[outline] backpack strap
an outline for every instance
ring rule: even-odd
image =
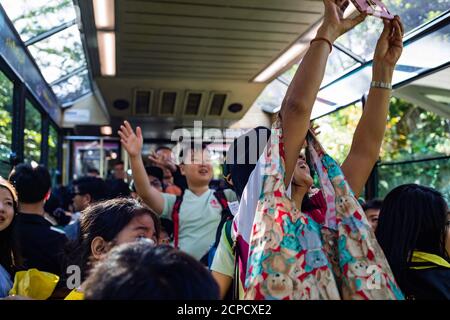
[[[232,233],[232,224],[233,220],[231,219],[227,220],[225,223],[224,229],[225,227],[225,235],[228,243],[231,249],[232,248],[233,250],[234,242],[232,238],[231,231]]]
[[[183,198],[182,196],[177,196],[176,200],[173,207],[172,212],[173,229],[174,245],[175,248],[179,249],[178,243],[179,237],[179,214],[181,205]]]
[[[240,291],[239,289],[240,277],[239,264],[236,249],[234,251],[235,260],[234,263],[234,275],[232,283],[232,300],[238,300],[240,299],[239,295]]]
[[[214,195],[219,202],[223,210],[229,209],[228,208],[228,201],[225,194],[223,190],[216,190],[214,193]]]
[[[232,220],[233,216],[228,206],[228,201],[223,190],[218,190],[214,192],[214,195],[219,202],[222,208],[221,215],[221,219],[218,227],[216,233],[216,239],[214,245],[214,246],[218,247],[217,246],[220,241],[221,233],[225,223],[228,220]]]

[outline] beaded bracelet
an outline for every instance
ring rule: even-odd
[[[311,43],[318,41],[322,41],[320,40],[327,42],[328,46],[329,44],[330,49],[330,53],[331,53],[333,49],[333,45],[332,45],[331,41],[323,37],[318,37],[311,40],[310,44],[313,44]]]

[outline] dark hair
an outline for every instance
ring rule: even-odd
[[[167,218],[162,218],[160,219],[161,225],[161,231],[165,231],[168,235],[171,241],[172,239],[173,241],[174,226],[172,220],[166,219]]]
[[[383,204],[383,200],[381,199],[373,199],[368,201],[363,204],[362,203],[362,207],[364,211],[371,210],[380,210]]]
[[[207,148],[208,144],[204,142],[202,142],[199,146],[199,144],[193,141],[188,141],[190,142],[184,142],[179,153],[180,164],[185,164],[186,158],[189,154],[192,157],[193,152],[203,151]]]
[[[100,174],[99,170],[93,167],[89,167],[91,168],[88,168],[87,173],[91,173]]]
[[[44,207],[45,212],[52,214],[58,209],[62,209],[65,211],[69,211],[70,206],[72,203],[73,196],[71,188],[64,186],[60,185],[54,188],[53,188],[51,193],[49,199],[45,202]]]
[[[441,193],[431,188],[414,184],[407,184],[394,188],[385,198],[379,216],[378,226],[376,232],[377,239],[384,252],[396,279],[400,287],[404,286],[406,280],[405,276],[411,257],[413,251],[418,250],[437,255],[449,261],[445,248],[445,236],[447,216],[447,205]]]
[[[123,180],[119,180],[116,179],[109,181],[108,189],[109,191],[109,197],[110,199],[124,197],[129,197],[131,193],[130,186]]]
[[[107,199],[109,195],[108,194],[108,186],[103,179],[96,177],[83,177],[76,180],[74,180],[72,184],[74,188],[76,185],[80,194],[89,194],[91,198],[91,202],[95,202]]]
[[[8,190],[10,192],[13,199],[14,215],[10,225],[2,231],[0,231],[0,263],[11,276],[13,273],[13,264],[14,266],[13,251],[14,253],[12,242],[13,232],[15,217],[17,210],[17,195],[15,190],[13,186],[6,180],[0,177],[0,188]]]
[[[135,217],[146,214],[150,215],[154,223],[156,236],[159,240],[160,224],[158,216],[150,209],[144,206],[137,200],[128,198],[117,198],[110,200],[99,202],[90,206],[82,212],[80,219],[80,233],[78,241],[69,244],[66,251],[68,255],[68,264],[76,265],[80,266],[83,280],[88,272],[91,253],[91,244],[95,237],[101,237],[107,242],[113,242],[117,236],[131,221]]]
[[[120,160],[118,160],[114,165],[114,167],[118,165],[124,165],[124,161]]]
[[[97,265],[85,283],[84,295],[86,300],[219,300],[219,288],[209,271],[199,262],[192,257],[174,248],[167,246],[154,246],[141,241],[133,243],[121,245],[111,251],[106,259]]]
[[[233,184],[233,188],[240,200],[244,189],[248,181],[252,171],[253,171],[259,158],[263,152],[271,134],[271,130],[265,127],[261,126],[251,130],[245,134],[240,136],[234,140],[227,152],[226,158],[226,162],[223,167],[224,174],[226,177],[230,173]],[[251,136],[256,137],[256,141],[251,141]],[[257,149],[251,149],[253,144]],[[240,150],[241,146],[243,146],[244,150]],[[251,151],[255,151],[254,153],[250,154]]]
[[[36,203],[43,200],[51,188],[51,178],[49,172],[44,166],[40,165],[34,167],[29,164],[19,164],[14,168],[9,177],[9,181],[13,184],[17,191],[19,202],[28,203]]]
[[[172,152],[172,149],[170,147],[164,146],[160,146],[156,148],[155,152],[157,152],[161,150],[168,150]]]

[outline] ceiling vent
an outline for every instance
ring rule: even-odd
[[[134,100],[134,114],[137,115],[150,115],[152,99],[153,97],[153,91],[141,90],[137,90],[135,91]]]
[[[184,115],[189,116],[198,116],[200,112],[201,105],[203,96],[203,92],[187,92],[185,102]]]
[[[175,115],[176,109],[177,95],[178,95],[176,91],[168,91],[162,90],[160,96],[160,101],[159,106],[160,106],[159,110],[159,114],[165,116],[171,116]]]
[[[219,92],[212,92],[210,100],[209,107],[207,113],[208,116],[216,117],[220,117],[222,115],[227,98],[227,93]]]

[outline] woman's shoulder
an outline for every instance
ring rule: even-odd
[[[450,300],[450,268],[440,267],[431,267],[433,268],[419,269],[409,269],[407,273],[404,290],[406,296],[410,299],[445,299]]]

